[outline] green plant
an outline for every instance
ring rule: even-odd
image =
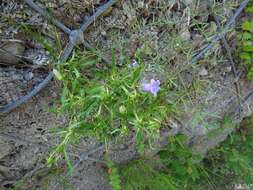
[[[252,149],[253,143],[252,116],[243,121],[240,128],[238,128],[236,132],[232,133],[221,145],[213,150],[209,151],[208,155],[203,161],[206,167],[211,171],[210,176],[214,179],[214,183],[226,185],[226,184],[237,183],[242,183],[248,184],[252,183],[253,179],[253,157],[252,159],[253,151]]]
[[[241,40],[240,55],[239,53],[240,59],[241,59],[243,64],[246,68],[247,72],[247,76],[249,79],[253,79],[253,22],[249,20],[245,20],[242,24],[242,33],[240,39]],[[246,11],[248,16],[252,16],[253,10],[253,4],[251,3],[246,9]]]
[[[120,167],[120,172],[122,179],[122,189],[127,190],[176,190],[176,187],[175,187],[171,177],[166,173],[166,170],[160,170],[150,164],[150,160],[137,160],[130,163],[128,164]],[[156,166],[160,161],[156,159],[155,159],[156,162],[157,160]]]
[[[108,169],[109,181],[110,184],[113,190],[121,190],[121,181],[120,176],[118,170],[118,169],[111,160],[110,160],[108,156],[106,157]]]
[[[79,138],[90,135],[97,138],[102,141],[107,141],[114,138],[122,136],[126,136],[130,133],[134,135],[137,140],[137,146],[141,152],[144,148],[145,142],[150,143],[159,136],[159,129],[170,113],[174,112],[173,106],[166,97],[168,92],[167,86],[166,82],[156,96],[142,91],[140,83],[144,68],[142,64],[140,56],[136,57],[138,63],[138,67],[131,67],[131,60],[126,60],[121,67],[117,66],[114,57],[110,69],[102,67],[99,63],[101,61],[96,56],[88,52],[77,52],[68,62],[59,64],[54,70],[55,75],[63,83],[63,89],[61,95],[60,106],[54,110],[59,114],[68,115],[69,119],[69,125],[54,130],[62,136],[62,142],[56,148],[49,159],[49,163],[53,163],[62,153],[66,160],[69,161],[66,151],[67,146],[72,143],[76,143]],[[70,162],[67,163],[71,169]]]
[[[149,159],[140,159],[133,162],[124,166],[120,167],[120,173],[122,177],[122,188],[128,190],[166,190],[187,189],[185,190],[194,189],[198,189],[196,183],[197,179],[200,179],[202,174],[201,165],[197,164],[197,161],[200,159],[198,155],[193,154],[191,150],[185,146],[185,136],[181,135],[177,135],[169,138],[169,144],[166,149],[159,152],[159,156]]]
[[[170,175],[173,180],[175,182],[178,189],[190,189],[193,183],[194,184],[201,176],[201,165],[197,164],[197,163],[201,161],[201,157],[197,154],[195,155],[186,145],[186,137],[183,135],[179,135],[175,136],[171,136],[169,140],[169,144],[167,148],[159,153],[161,159],[163,163],[168,169],[170,171]]]
[[[175,189],[196,190],[213,189],[217,190],[222,189],[226,189],[230,190],[234,184],[241,184],[250,185],[253,180],[253,152],[252,148],[253,144],[253,137],[252,120],[253,117],[244,120],[241,127],[230,135],[221,145],[214,149],[209,151],[205,158],[202,158],[198,155],[193,153],[185,144],[186,136],[180,135],[169,138],[169,144],[166,149],[165,149],[159,153],[159,158],[156,157],[149,160],[144,159],[134,161],[124,166],[119,167],[122,180],[122,185],[123,189],[129,189],[133,190],[138,189],[151,189],[156,190],[165,189],[171,190]],[[225,119],[226,125],[228,125],[228,120]],[[150,160],[154,161],[150,165]]]

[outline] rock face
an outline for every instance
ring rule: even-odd
[[[240,123],[244,117],[249,116],[253,111],[253,96],[250,97],[244,102],[242,97],[245,97],[249,95],[253,89],[253,85],[243,79],[239,81],[241,92],[239,96],[236,92],[233,77],[229,78],[223,80],[214,82],[211,89],[209,90],[207,95],[201,98],[201,99],[197,105],[195,105],[195,109],[199,109],[198,111],[199,115],[194,114],[194,112],[190,112],[181,120],[183,124],[181,130],[182,128],[182,133],[186,134],[189,138],[189,145],[198,152],[203,155],[210,149],[215,147],[221,142],[235,129],[235,125]],[[225,124],[227,118],[230,120],[230,123]],[[239,106],[238,102],[238,98],[240,98],[241,106]]]
[[[172,117],[168,124],[168,128],[163,128],[161,131],[161,137],[152,147],[152,149],[147,149],[145,152],[146,156],[152,156],[165,147],[168,143],[168,137],[172,135],[183,134],[188,137],[188,146],[194,150],[197,153],[204,156],[208,150],[213,148],[226,139],[227,136],[234,130],[236,125],[240,123],[242,119],[252,114],[253,112],[253,95],[246,100],[244,98],[250,94],[253,89],[253,84],[242,79],[239,80],[240,90],[241,91],[239,96],[241,104],[240,107],[238,103],[238,97],[232,73],[225,74],[221,72],[216,72],[212,81],[208,81],[208,85],[205,86],[204,93],[195,100],[192,104],[184,105],[185,112],[180,115],[178,119]],[[132,154],[128,154],[128,157],[124,156],[124,160],[117,159],[116,156],[113,156],[116,162],[126,162],[138,157],[138,153],[136,150],[134,155],[133,147],[129,146],[128,152],[132,152]],[[123,154],[122,150],[118,149],[118,154]],[[117,151],[113,153],[113,155],[117,154]]]

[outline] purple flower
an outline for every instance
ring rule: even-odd
[[[134,68],[139,66],[138,62],[134,59],[132,62],[132,67],[134,67]]]
[[[140,65],[138,63],[134,58],[132,62],[128,67],[131,68],[136,68]]]
[[[150,83],[143,83],[142,86],[143,91],[149,92],[150,93],[154,95],[155,97],[160,89],[160,81],[158,80],[152,79],[151,78]]]

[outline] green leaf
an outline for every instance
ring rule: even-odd
[[[53,72],[56,77],[58,80],[62,80],[63,78],[63,77],[60,72],[56,69],[53,69]]]
[[[98,61],[95,59],[92,60],[81,62],[80,66],[82,69],[85,68],[96,65]]]
[[[253,32],[253,22],[247,21],[245,21],[242,25],[242,29],[246,31]]]
[[[253,78],[253,67],[251,67],[247,75],[248,78],[252,80]]]
[[[248,13],[253,13],[253,6],[250,6],[246,8],[245,11]]]
[[[107,165],[109,169],[108,171],[109,177],[109,181],[112,188],[112,190],[121,190],[121,183],[120,176],[118,172],[118,170],[114,164],[110,159],[109,156],[106,156],[105,158],[107,162]]]
[[[251,60],[251,56],[250,53],[244,52],[242,53],[240,53],[240,58],[243,60]]]
[[[253,45],[246,45],[242,47],[242,50],[246,52],[253,52]]]
[[[140,65],[139,67],[135,69],[132,76],[132,80],[131,81],[130,80],[131,84],[135,84],[139,81],[141,74],[143,70],[143,69]]]
[[[88,101],[86,106],[87,107],[83,108],[83,111],[81,115],[83,116],[81,117],[86,117],[93,113],[93,111],[97,108],[98,108],[97,104],[98,106],[98,101],[93,101],[89,102],[88,104]]]
[[[142,133],[138,130],[136,135],[137,147],[139,152],[142,153],[144,152],[145,146],[144,141],[144,137]]]
[[[73,172],[73,168],[74,169],[72,164],[67,153],[65,147],[63,151],[64,153],[64,157],[68,167],[68,171],[70,171],[67,173],[71,174]]]
[[[242,36],[242,40],[244,41],[248,40],[252,40],[253,39],[253,35],[252,34],[248,32],[244,32]]]

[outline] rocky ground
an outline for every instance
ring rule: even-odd
[[[147,75],[156,75],[162,82],[164,75],[171,75],[174,81],[174,74],[180,70],[180,85],[190,91],[188,95],[183,97],[186,101],[181,106],[186,112],[171,119],[168,126],[162,133],[162,137],[157,144],[157,150],[166,143],[167,135],[183,132],[189,137],[189,144],[199,152],[205,154],[206,150],[213,147],[230,133],[232,129],[220,129],[219,127],[225,115],[231,115],[237,123],[244,117],[252,112],[252,98],[244,102],[240,115],[238,115],[238,97],[242,100],[253,88],[251,84],[244,79],[243,70],[236,64],[239,78],[235,78],[231,67],[231,62],[220,42],[196,65],[189,65],[188,63],[194,53],[201,49],[218,30],[210,12],[211,8],[207,1],[194,1],[190,0],[180,1],[162,1],[149,0],[145,1],[121,1],[108,11],[91,26],[85,34],[85,39],[100,51],[109,60],[113,46],[116,50],[118,62],[126,56],[132,58],[137,51],[141,52],[145,58],[144,62],[147,66]],[[17,185],[19,189],[66,189],[105,190],[110,189],[107,179],[107,170],[102,161],[103,149],[92,155],[92,159],[82,162],[71,176],[66,175],[66,167],[64,163],[50,170],[45,165],[48,151],[60,140],[50,132],[50,128],[64,126],[67,122],[67,118],[58,117],[50,111],[58,97],[61,86],[58,82],[52,81],[48,87],[26,103],[8,114],[0,116],[0,188],[9,189]],[[44,78],[52,66],[50,55],[44,48],[22,29],[23,25],[31,27],[51,42],[59,42],[61,48],[66,42],[67,36],[44,19],[21,1],[9,0],[2,0],[0,4],[0,12],[1,16],[0,25],[0,49],[9,50],[12,54],[0,51],[0,107],[25,94]],[[103,0],[55,1],[41,0],[38,4],[50,9],[53,14],[66,25],[71,28],[77,27],[82,21],[84,17],[90,15]],[[137,154],[135,149],[133,140],[129,140],[126,144],[114,146],[110,151],[113,159],[118,162],[125,162],[134,158]],[[222,24],[233,14],[233,10],[242,1],[233,0],[224,2],[217,2],[211,6],[222,19]],[[79,155],[95,148],[99,143],[93,139],[83,139],[79,147],[73,150],[72,159],[77,160]],[[235,27],[228,33],[227,38],[234,54],[236,52]],[[236,89],[236,81],[240,87],[240,95]],[[219,129],[218,135],[208,135]],[[154,153],[147,150],[147,154]],[[60,37],[58,41],[54,37]]]

